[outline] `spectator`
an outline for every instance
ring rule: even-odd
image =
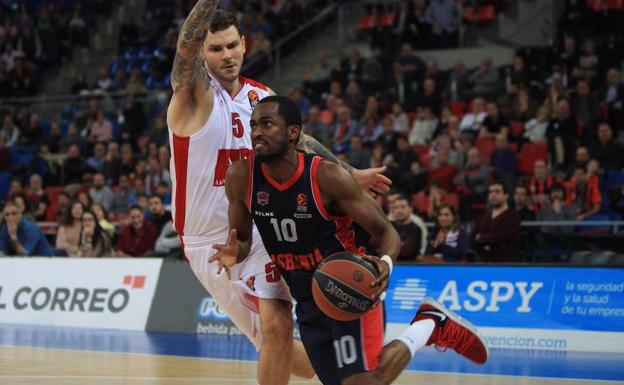
[[[592,144],[589,152],[592,158],[596,159],[605,170],[610,171],[612,170],[619,171],[624,167],[624,146],[613,138],[613,130],[607,122],[602,122],[598,127],[597,141]]]
[[[30,221],[35,222],[35,219],[31,212],[29,205],[28,207],[28,202],[26,198],[23,194],[21,194],[13,197],[12,201],[20,210],[22,214],[22,218]]]
[[[525,124],[523,136],[529,141],[533,143],[546,141],[545,140],[548,124],[548,113],[546,107],[539,107],[536,117],[530,120]]]
[[[87,168],[83,158],[80,153],[80,150],[78,146],[74,144],[70,145],[67,153],[67,157],[63,163],[64,173],[64,179],[63,183],[66,185],[73,184],[82,184],[84,174],[87,172]]]
[[[500,133],[504,134],[507,137],[509,133],[509,120],[505,117],[500,115],[498,106],[493,102],[489,102],[486,107],[487,115],[484,119],[480,130],[479,137],[491,137],[495,136]]]
[[[362,138],[358,135],[353,135],[350,140],[350,150],[347,155],[347,159],[349,164],[355,168],[362,169],[369,168],[371,164],[371,157],[369,153],[363,147],[362,142]]]
[[[42,141],[43,135],[43,130],[41,126],[41,122],[39,116],[34,113],[30,115],[29,123],[27,127],[22,127],[20,138],[21,144],[26,146],[37,145]]]
[[[424,79],[423,84],[423,92],[416,102],[416,107],[429,107],[434,115],[439,116],[441,109],[442,101],[438,93],[436,86],[436,81],[432,78],[429,77]]]
[[[120,162],[119,146],[117,142],[110,142],[108,145],[107,151],[100,171],[105,177],[107,184],[115,185],[117,182],[119,174]]]
[[[517,213],[507,205],[508,193],[506,186],[498,182],[494,182],[490,184],[488,191],[488,199],[489,209],[478,218],[475,224],[471,239],[471,244],[473,248],[484,262],[494,262],[498,263],[509,262],[519,262],[521,258],[519,241],[520,227],[520,219]]]
[[[364,99],[359,86],[359,84],[353,81],[348,84],[343,97],[343,100],[346,106],[350,108],[353,113],[353,116],[359,120],[362,115],[363,111]],[[297,104],[309,105],[309,100],[306,104],[301,102],[308,99],[307,98],[301,99],[293,99],[292,97],[290,98],[296,101],[298,100],[301,101]],[[308,111],[309,107],[304,109],[299,108],[302,112],[302,115],[305,110],[306,115],[303,117],[307,116]]]
[[[317,139],[320,143],[327,144],[329,141],[329,128],[326,124],[321,121],[321,112],[318,106],[312,105],[309,110],[307,121],[304,126],[306,134],[310,135]]]
[[[160,182],[164,182],[170,185],[171,183],[171,179],[169,171],[166,169],[161,167],[156,157],[150,157],[149,160],[149,166],[144,178],[145,182],[146,194],[151,195],[157,191],[157,187]],[[137,177],[141,173],[137,172]]]
[[[103,111],[99,110],[96,115],[96,120],[90,125],[89,130],[89,140],[92,142],[108,142],[112,140],[113,136],[113,130],[111,122],[107,119]]]
[[[527,71],[524,59],[520,54],[515,54],[512,60],[512,64],[509,70],[509,82],[524,86],[528,86],[530,80],[528,71]]]
[[[17,143],[20,136],[20,132],[19,128],[15,124],[13,118],[10,114],[6,114],[3,119],[3,125],[0,131],[0,135],[4,140],[7,147],[12,147]]]
[[[426,238],[427,240],[426,228],[421,228],[412,220],[413,210],[409,200],[404,196],[398,196],[390,205],[390,214],[393,219],[392,223],[399,234],[402,242],[401,249],[396,261],[407,262],[414,262],[419,255],[423,254],[426,246]]]
[[[315,66],[308,69],[304,75],[305,82],[306,88],[311,88],[314,92],[319,93],[323,90],[327,89],[331,79],[332,67],[329,61],[329,56],[324,53],[320,56],[319,61]]]
[[[89,192],[90,197],[93,202],[101,204],[105,210],[109,210],[111,207],[113,199],[113,193],[109,187],[106,184],[105,178],[103,174],[98,173],[93,176],[93,185]]]
[[[472,138],[476,137],[476,135],[480,129],[487,114],[485,111],[485,104],[484,99],[480,98],[475,98],[472,102],[472,112],[465,114],[462,119],[460,125],[460,132],[464,133],[465,132],[470,133]]]
[[[117,247],[116,255],[119,257],[140,257],[145,255],[153,250],[158,234],[155,226],[151,223],[145,220],[144,212],[142,208],[135,205],[130,208],[129,216],[130,224],[123,228],[121,232]]]
[[[601,88],[599,93],[600,97],[599,101],[607,106],[607,110],[610,124],[613,128],[615,132],[620,132],[624,127],[624,85],[621,80],[620,70],[614,68],[610,68],[607,73],[606,78],[606,83]]]
[[[84,91],[89,91],[90,87],[86,80],[86,75],[83,71],[79,71],[75,73],[74,77],[73,82],[70,89],[71,94],[78,95],[82,93]]]
[[[13,96],[20,97],[26,97],[33,96],[36,91],[34,80],[34,76],[31,70],[25,62],[23,54],[20,54],[14,57],[14,67],[9,73],[9,80],[10,80],[13,92]]]
[[[540,210],[537,214],[537,221],[574,221],[576,218],[576,207],[566,203],[565,193],[563,186],[559,184],[554,184],[550,191],[550,205]],[[549,247],[556,246],[562,247],[565,241],[565,237],[574,231],[574,226],[543,226],[539,235],[538,243]]]
[[[417,74],[423,72],[425,64],[421,58],[417,56],[413,49],[412,43],[407,42],[401,43],[401,49],[396,59],[396,61],[402,65],[405,72],[413,74]]]
[[[410,147],[406,137],[400,136],[397,141],[397,150],[389,155],[385,161],[388,167],[386,173],[389,177],[396,185],[400,190],[406,193],[412,193],[420,190],[425,185],[425,174],[421,172],[419,157],[417,153]]]
[[[180,236],[173,227],[173,223],[174,222],[170,221],[165,224],[156,242],[154,250],[157,256],[166,258],[170,258],[183,259],[183,253],[182,255]]]
[[[598,101],[591,93],[589,82],[585,79],[579,79],[576,85],[576,94],[572,96],[571,103],[571,108],[575,112],[577,119],[577,123],[582,131],[585,143],[589,144],[594,137],[595,129],[600,116],[600,107]]]
[[[428,182],[430,185],[434,182],[436,183],[447,192],[451,192],[455,190],[453,180],[458,172],[458,169],[453,165],[449,163],[449,152],[445,149],[439,149],[432,163],[432,167],[428,175]]]
[[[472,209],[473,205],[479,205],[485,203],[489,181],[491,176],[489,167],[483,164],[481,160],[481,156],[477,148],[473,147],[468,152],[468,158],[465,168],[456,175],[453,182],[457,186],[460,193],[460,206],[462,218],[472,218]]]
[[[88,210],[83,213],[81,221],[82,224],[79,241],[79,250],[77,256],[80,257],[110,257],[114,256],[111,239],[107,233],[100,227],[95,214],[91,211]]]
[[[424,17],[426,23],[430,25],[431,31],[431,42],[430,46],[443,48],[456,47],[459,42],[459,30],[463,17],[463,8],[454,0],[433,0],[426,9]]]
[[[576,220],[584,220],[585,218],[600,212],[602,200],[599,187],[598,178],[588,178],[586,168],[577,166],[574,171],[574,175],[568,182],[568,191],[566,200],[568,204],[575,204],[577,209],[576,216]]]
[[[417,117],[414,121],[409,136],[409,143],[412,145],[418,144],[419,145],[426,145],[430,143],[433,138],[439,123],[439,121],[436,116],[432,112],[431,107],[427,105],[423,105],[418,108]]]
[[[499,180],[505,181],[507,185],[511,185],[515,184],[516,160],[516,154],[509,146],[507,135],[503,133],[499,133],[496,137],[495,142],[495,149],[491,155],[490,164],[497,176]]]
[[[0,250],[4,255],[13,256],[53,256],[53,251],[41,229],[33,222],[23,219],[21,212],[15,203],[7,202],[3,209],[3,214],[4,222],[0,227]]]
[[[71,121],[67,128],[67,134],[60,139],[58,143],[58,150],[62,153],[69,152],[69,146],[76,145],[80,149],[85,148],[87,143],[80,133],[77,126],[76,122]]]
[[[531,207],[527,188],[521,185],[514,188],[514,194],[512,204],[512,208],[517,212],[519,217],[521,221],[535,221],[535,211]]]
[[[575,168],[579,166],[586,168],[591,158],[587,147],[583,146],[579,146],[576,150],[575,159],[575,163],[568,170],[566,174],[566,178],[569,179],[573,176]]]
[[[78,256],[81,227],[81,219],[84,212],[84,207],[82,203],[76,201],[71,204],[70,210],[66,212],[64,217],[58,230],[56,241],[56,246],[57,252],[65,253],[65,255],[72,256]]]
[[[473,85],[473,93],[477,96],[487,98],[493,98],[497,96],[501,89],[501,81],[497,70],[493,66],[492,60],[489,56],[482,60],[481,65],[470,77],[470,81]]]
[[[447,86],[445,92],[446,99],[452,101],[464,101],[468,99],[471,90],[469,80],[469,76],[465,69],[463,61],[459,60],[455,62],[453,69],[449,74],[446,82]]]
[[[28,205],[33,214],[34,218],[38,221],[46,221],[46,211],[50,204],[49,200],[43,189],[43,184],[41,176],[37,174],[31,174],[29,182],[29,186],[26,192],[26,196],[28,201]]]
[[[99,226],[108,234],[111,239],[113,239],[115,234],[115,225],[108,220],[108,216],[107,212],[101,204],[97,203],[92,203],[90,207],[91,210],[95,216],[97,220]]]
[[[551,188],[557,181],[553,176],[549,175],[549,171],[544,160],[536,160],[534,164],[534,173],[529,181],[528,186],[529,196],[531,204],[535,211],[538,211],[547,206]]]
[[[393,65],[393,75],[387,77],[388,81],[384,88],[386,92],[385,99],[391,100],[399,103],[409,109],[415,102],[417,89],[417,80],[415,76],[405,71],[401,63],[395,62]]]
[[[101,169],[105,161],[106,148],[104,143],[99,142],[94,145],[93,150],[93,156],[89,157],[86,161],[86,165],[90,168],[95,172],[99,172]]]
[[[359,128],[357,122],[351,118],[351,110],[347,107],[340,107],[337,112],[338,118],[333,131],[332,140],[335,152],[341,152],[347,149],[350,138],[359,132]]]
[[[583,43],[582,51],[579,56],[577,65],[573,71],[573,77],[580,79],[582,78],[589,79],[593,79],[597,76],[597,72],[599,67],[599,58],[595,53],[593,40],[587,38]]]
[[[570,105],[567,100],[563,99],[557,103],[557,108],[555,114],[555,118],[550,120],[547,129],[548,146],[551,150],[551,157],[553,157],[553,164],[561,171],[565,170],[572,162],[572,154],[574,150],[576,138],[576,121],[570,111]]]
[[[392,103],[392,110],[391,116],[393,124],[394,131],[402,135],[406,135],[409,134],[409,120],[406,114],[399,103]]]
[[[6,146],[6,141],[4,136],[0,134],[0,171],[10,171],[11,167],[11,154],[9,150]]]
[[[157,195],[152,195],[149,200],[150,221],[156,228],[159,235],[166,223],[172,220],[171,212],[165,209],[162,198]]]
[[[436,212],[435,228],[429,240],[427,250],[427,254],[437,258],[441,258],[446,262],[459,262],[465,260],[469,244],[469,235],[461,228],[460,223],[455,207],[447,203],[443,203]]]
[[[381,88],[384,80],[384,70],[383,68],[375,56],[371,56],[366,59],[362,67],[362,75],[360,84],[361,84],[363,90],[367,93],[371,93],[376,91]]]

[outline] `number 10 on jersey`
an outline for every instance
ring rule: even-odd
[[[276,236],[277,240],[280,242],[296,242],[298,239],[296,229],[296,225],[294,220],[289,218],[285,218],[278,222],[277,218],[271,218],[270,222],[273,226]]]

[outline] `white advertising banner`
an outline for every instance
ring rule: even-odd
[[[144,330],[157,283],[162,261],[161,259],[78,259],[56,258],[0,258],[0,323],[101,328],[131,330]]]

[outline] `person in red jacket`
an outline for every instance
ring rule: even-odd
[[[150,222],[145,220],[145,216],[141,207],[135,205],[130,208],[129,214],[130,224],[122,230],[117,246],[116,256],[121,257],[140,257],[152,251],[153,251],[158,235],[156,227]]]

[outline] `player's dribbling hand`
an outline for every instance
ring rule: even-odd
[[[383,167],[371,168],[361,170],[353,168],[352,175],[362,189],[370,195],[374,197],[377,194],[384,194],[390,190],[391,180],[382,174],[386,170],[386,166]]]
[[[372,264],[376,268],[379,273],[379,275],[376,280],[371,283],[371,287],[379,287],[378,291],[374,294],[372,299],[375,301],[374,308],[376,306],[383,300],[382,295],[384,295],[389,283],[389,272],[390,272],[388,264],[385,262],[380,260],[380,258],[366,255],[363,255],[362,258]]]
[[[229,267],[234,266],[237,262],[239,251],[236,229],[232,229],[229,234],[227,241],[225,245],[220,244],[216,244],[212,246],[217,251],[209,260],[209,264],[215,261],[219,261],[219,266],[217,272],[219,275],[224,269],[229,279],[230,278]]]

